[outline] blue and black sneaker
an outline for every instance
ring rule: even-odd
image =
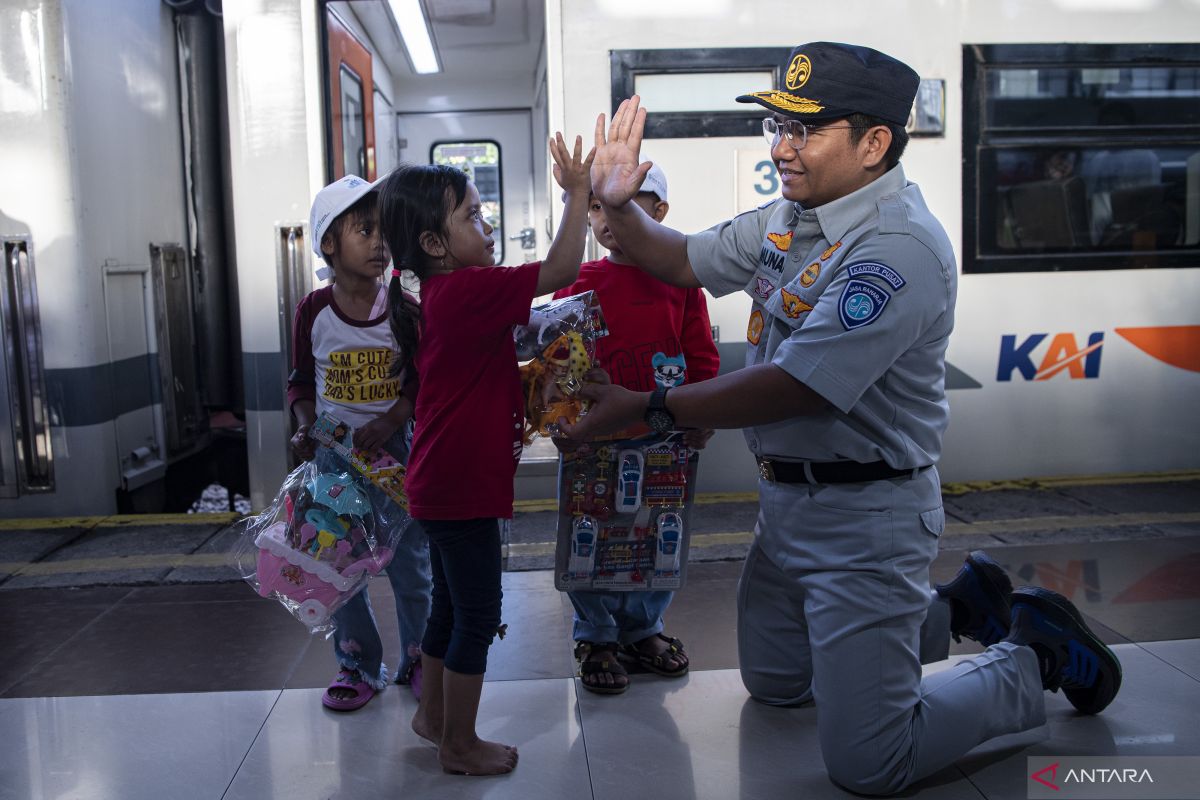
[[[964,636],[988,647],[1003,639],[1009,631],[1011,618],[1009,597],[1013,585],[1002,567],[981,550],[970,552],[954,579],[950,583],[934,586],[937,593],[949,602],[951,610],[951,633],[957,643]]]
[[[1037,653],[1044,688],[1055,692],[1060,688],[1075,708],[1084,714],[1096,714],[1108,706],[1118,693],[1122,679],[1121,665],[1115,654],[1090,631],[1076,607],[1059,593],[1036,587],[1023,587],[1012,593],[1013,624],[1006,641],[1029,646]]]

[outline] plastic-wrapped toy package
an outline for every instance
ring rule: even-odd
[[[555,587],[564,591],[598,589],[625,591],[681,588],[685,583],[691,512],[699,453],[684,443],[682,431],[666,435],[590,443],[562,456],[559,487],[559,508],[555,564]]]
[[[369,578],[387,567],[409,515],[393,501],[373,501],[366,489],[368,479],[339,457],[321,460],[326,467],[322,471],[315,462],[305,462],[287,477],[272,504],[258,515],[250,519],[232,554],[240,574],[262,597],[275,597],[298,619],[314,632],[332,628],[331,615],[366,585]]]
[[[526,420],[523,441],[528,446],[535,434],[550,436],[557,435],[557,420],[561,417],[573,424],[586,409],[584,400],[576,396],[583,383],[583,377],[594,364],[594,340],[608,333],[599,304],[591,290],[533,307],[529,324],[513,329],[518,361],[529,361],[520,368]]]

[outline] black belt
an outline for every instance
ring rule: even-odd
[[[821,484],[866,482],[904,477],[915,477],[929,465],[910,469],[895,469],[883,461],[861,463],[848,461],[836,462],[789,462],[773,461],[759,458],[758,463],[761,477],[771,482],[786,483],[806,483]]]

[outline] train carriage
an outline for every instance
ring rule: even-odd
[[[224,478],[262,508],[287,470],[290,424],[284,403],[292,308],[318,282],[308,241],[307,208],[317,188],[351,171],[373,179],[403,161],[453,163],[473,174],[510,266],[544,255],[560,210],[542,144],[552,130],[590,135],[596,116],[636,91],[650,112],[644,151],[672,176],[672,225],[696,231],[775,197],[778,185],[754,109],[731,102],[735,94],[775,86],[782,58],[796,42],[820,38],[875,46],[911,64],[923,78],[903,164],[953,239],[961,273],[956,329],[949,348],[947,384],[953,416],[941,469],[947,482],[1190,469],[1200,466],[1200,427],[1190,422],[1200,391],[1200,45],[1200,6],[1183,0],[871,2],[797,5],[788,2],[569,0],[350,0],[207,0],[15,0],[0,7],[0,232],[5,249],[0,281],[0,509],[6,518],[183,509],[203,480]],[[737,430],[718,433],[700,477],[700,491],[753,490],[758,474]],[[709,301],[725,371],[741,364],[750,300],[744,293]],[[548,453],[533,447],[518,472],[519,497],[551,497],[555,481]],[[431,34],[426,50],[415,42],[411,23]]]

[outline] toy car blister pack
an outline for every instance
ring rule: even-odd
[[[699,454],[684,443],[681,431],[666,435],[590,443],[563,455],[559,487],[559,509],[555,564],[555,587],[564,591],[599,589],[625,591],[681,588],[685,582],[692,496]]]
[[[513,329],[518,360],[528,362],[521,366],[522,389],[525,399],[526,421],[523,440],[528,445],[535,434],[550,436],[557,435],[557,420],[561,417],[572,423],[586,410],[584,401],[575,395],[583,385],[584,376],[593,365],[595,339],[608,334],[602,314],[593,292],[589,291],[551,301],[532,308],[529,324]]]
[[[409,518],[403,507],[368,489],[370,482],[360,469],[344,460],[335,450],[314,461],[303,463],[288,475],[271,505],[249,521],[231,553],[238,572],[263,598],[273,596],[313,632],[330,629],[332,614],[366,586],[368,579],[388,566]]]

